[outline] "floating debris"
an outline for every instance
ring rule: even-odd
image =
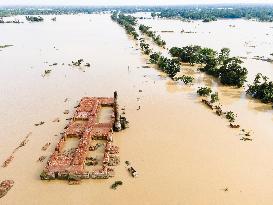
[[[4,168],[8,166],[14,158],[14,157],[15,156],[11,155],[3,162],[2,167]]]
[[[42,147],[42,151],[46,151],[51,144],[49,141],[48,143],[47,143]]]
[[[116,181],[111,185],[111,189],[116,189],[117,187],[122,185],[124,183],[121,181]]]
[[[240,128],[240,125],[238,125],[230,123],[230,127],[233,128]]]
[[[71,180],[67,182],[69,183],[67,184],[72,185],[77,185],[81,184],[81,180]]]
[[[250,131],[249,131],[245,133],[245,136],[250,136]]]
[[[98,148],[102,146],[102,144],[101,143],[97,143],[95,146],[91,146],[89,147],[89,151],[94,151],[98,149]]]
[[[122,129],[126,129],[129,128],[129,121],[125,118],[127,117],[121,116],[120,115],[120,119],[121,127]],[[140,107],[139,108],[140,110]],[[125,112],[124,113],[125,115]]]
[[[0,45],[0,49],[10,47],[14,45],[12,45]]]
[[[60,119],[59,118],[55,118],[52,122],[60,122]]]
[[[138,175],[137,171],[132,167],[131,167],[129,168],[128,169],[129,173],[133,176],[131,177],[137,177]]]
[[[106,164],[109,166],[116,166],[120,164],[120,160],[119,156],[113,155],[109,155],[109,160]]]
[[[226,187],[223,189],[221,189],[225,192],[229,191],[228,187]]]
[[[80,60],[74,61],[76,62],[72,61],[72,65],[75,66],[79,67],[80,66],[81,66],[84,61],[83,59],[78,59]],[[90,67],[91,66],[90,63],[86,62],[84,66],[86,67]],[[68,65],[71,66],[71,64]]]
[[[204,103],[206,105],[212,110],[214,109],[213,104],[209,101],[205,99],[202,99],[202,103]]]
[[[44,77],[49,74],[50,74],[52,70],[48,70],[50,69],[47,70],[46,69],[42,75],[42,77]]]
[[[3,168],[8,166],[14,158],[13,154],[15,154],[15,152],[19,150],[19,149],[27,144],[29,136],[33,133],[31,132],[29,132],[25,138],[19,145],[19,146],[15,148],[10,156],[3,162],[2,166]]]
[[[46,156],[42,156],[38,158],[37,162],[43,162],[46,158]]]
[[[80,59],[75,62],[73,60],[72,63],[74,66],[80,66],[83,61],[83,59]]]
[[[31,132],[29,133],[28,133],[24,140],[20,143],[18,147],[17,146],[13,152],[14,153],[20,148],[26,145],[28,141],[29,136],[33,133]]]
[[[62,113],[66,114],[69,114],[69,110],[66,110]]]
[[[0,185],[0,198],[4,197],[13,186],[14,185],[14,181],[10,180],[4,180],[6,181],[2,181]]]
[[[273,59],[264,57],[265,56],[255,56],[251,59],[263,61],[271,63],[273,63]]]
[[[45,124],[44,123],[46,122],[42,121],[33,125],[38,126]]]
[[[217,115],[220,116],[223,114],[224,114],[221,107],[218,105],[219,106],[215,106],[216,112]]]
[[[95,158],[91,157],[87,157],[86,160],[88,161],[84,163],[88,166],[93,166],[98,165],[98,160]]]
[[[182,28],[181,33],[191,34],[194,33],[198,33],[196,32],[190,31],[186,31],[183,29]]]
[[[129,161],[125,161],[125,163],[128,167],[130,164],[130,162]]]
[[[239,140],[246,141],[252,141],[253,139],[245,137],[243,137]]]

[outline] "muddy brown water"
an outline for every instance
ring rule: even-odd
[[[110,20],[109,15],[81,15],[67,16],[58,16],[56,22],[50,21],[50,16],[45,17],[44,23],[7,24],[1,25],[0,44],[11,44],[15,46],[3,49],[0,53],[0,91],[1,95],[0,108],[1,117],[0,122],[0,159],[2,163],[29,132],[33,132],[27,144],[15,153],[14,159],[7,168],[0,168],[0,180],[11,179],[15,181],[15,185],[1,201],[2,205],[39,204],[178,204],[273,204],[273,165],[272,150],[273,144],[272,111],[269,106],[247,98],[242,89],[235,89],[219,86],[216,80],[187,67],[182,71],[196,76],[196,85],[189,87],[171,81],[154,68],[142,68],[148,58],[141,54],[134,40],[128,37],[122,28]],[[121,164],[116,169],[116,176],[108,180],[85,180],[80,186],[69,186],[65,181],[40,181],[39,176],[46,162],[40,163],[36,162],[41,155],[50,155],[60,137],[60,133],[68,122],[66,118],[71,117],[75,107],[82,96],[112,96],[115,90],[118,90],[120,107],[125,107],[126,116],[130,122],[130,129],[114,134],[114,143],[120,147]],[[198,29],[205,30],[206,34],[180,34],[181,22],[161,20],[143,22],[152,25],[155,30],[177,30],[173,33],[160,33],[167,42],[167,46],[201,43],[210,47],[219,48],[226,46],[230,47],[234,55],[242,55],[240,45],[237,50],[230,44],[225,43],[229,37],[219,26],[229,29],[237,29],[235,37],[245,35],[241,27],[257,27],[257,33],[247,33],[250,39],[254,38],[258,41],[265,41],[266,36],[252,37],[262,33],[273,32],[269,28],[272,24],[242,21],[213,22],[213,24],[189,23],[185,29],[191,30],[195,24]],[[252,142],[242,142],[238,130],[229,128],[227,120],[221,119],[201,104],[195,93],[198,85],[212,85],[214,89],[219,91],[220,99],[224,109],[233,111],[238,114],[238,121],[244,129],[253,130]],[[272,64],[248,59],[245,63],[252,74],[262,71],[272,77]],[[79,69],[67,65],[80,58],[91,64],[90,68]],[[139,178],[132,178],[127,171],[125,163],[127,159],[139,173]],[[111,183],[119,180],[124,182],[117,190],[110,190]],[[41,151],[41,147],[48,142],[53,142],[47,151]],[[267,44],[263,44],[257,53],[269,51]],[[51,73],[45,77],[41,76],[45,69],[52,69]],[[43,125],[37,127],[33,125],[41,121],[46,121]],[[204,37],[209,32],[217,32],[211,37]],[[59,123],[51,122],[57,117],[61,118]],[[229,24],[240,24],[234,28],[228,27]],[[67,109],[71,110],[67,116],[62,113]],[[56,62],[58,66],[49,66]],[[218,26],[216,31],[214,23]]]

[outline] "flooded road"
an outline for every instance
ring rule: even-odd
[[[32,132],[28,143],[15,154],[14,159],[7,168],[0,168],[0,180],[11,179],[15,181],[15,185],[1,201],[3,205],[31,204],[168,204],[271,204],[273,200],[273,163],[272,152],[273,142],[272,111],[270,107],[246,98],[242,89],[235,89],[219,86],[215,80],[190,68],[186,68],[181,72],[191,72],[197,79],[196,85],[190,87],[172,82],[156,69],[142,67],[147,62],[133,39],[127,36],[123,28],[111,21],[110,15],[90,15],[58,16],[56,22],[51,21],[48,15],[43,23],[8,24],[0,25],[1,32],[0,43],[15,45],[0,51],[0,91],[1,95],[0,108],[0,162],[4,161],[25,137],[28,132]],[[83,96],[112,96],[116,89],[119,94],[120,108],[125,107],[126,116],[130,122],[130,128],[120,133],[114,133],[114,141],[120,148],[121,163],[116,169],[116,177],[106,180],[85,180],[80,186],[69,186],[65,181],[40,181],[39,176],[46,162],[40,163],[36,160],[42,155],[50,156],[64,128],[74,111],[74,107]],[[253,142],[240,141],[241,136],[238,130],[230,129],[226,120],[220,118],[201,104],[195,93],[197,87],[203,84],[210,85],[219,92],[220,101],[226,110],[230,109],[238,114],[238,121],[245,129],[252,130]],[[197,44],[214,48],[229,47],[234,55],[245,55],[244,51],[240,52],[224,41],[214,39],[215,44],[204,41],[193,36],[186,41],[183,33],[181,40],[176,36],[181,34],[179,20],[164,24],[145,19],[145,24],[151,23],[154,30],[170,30],[176,23],[177,33],[160,33],[163,39],[167,41],[167,46],[181,46],[189,44]],[[273,69],[272,64],[255,61],[255,66],[249,59],[247,67],[250,73],[256,73],[254,68],[259,66],[259,71],[272,77]],[[126,169],[125,160],[129,160],[139,174],[139,178],[132,178]],[[67,65],[81,58],[92,66],[79,69]],[[117,180],[123,181],[123,185],[116,190],[110,190],[111,184]],[[41,151],[42,146],[48,142],[53,143],[47,151]],[[45,69],[52,69],[51,73],[42,78]],[[34,124],[44,120],[45,124],[36,127]],[[71,111],[67,116],[62,113],[67,109]],[[61,122],[51,122],[59,116]],[[268,49],[259,50],[263,56]],[[226,24],[237,24],[237,20]],[[195,23],[184,29],[191,29]],[[49,66],[56,62],[57,66]],[[209,27],[206,32],[212,32]]]

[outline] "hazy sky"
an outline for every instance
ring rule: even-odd
[[[273,0],[0,0],[0,5],[88,5],[92,6],[93,5],[103,5],[107,6],[112,5],[170,5],[191,4],[203,4],[224,3],[269,3],[273,4]]]

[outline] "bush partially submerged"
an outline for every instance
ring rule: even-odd
[[[193,65],[193,64],[197,63],[206,65],[202,68],[200,70],[219,79],[222,84],[227,85],[233,86],[242,87],[246,79],[248,73],[247,69],[242,67],[241,64],[243,63],[239,58],[235,57],[229,57],[230,49],[226,48],[221,49],[220,53],[210,48],[204,48],[194,45],[196,46],[188,46],[180,48],[176,47],[172,47],[169,52],[173,57],[177,57],[183,62],[189,63]]]
[[[123,184],[123,182],[121,181],[115,181],[111,186],[112,189],[115,189],[119,186]]]
[[[160,35],[156,35],[155,32],[151,31],[150,29],[151,27],[146,26],[142,24],[139,26],[139,30],[143,33],[152,38],[155,43],[159,46],[164,47],[166,44],[167,43],[163,40],[162,40]]]
[[[193,65],[195,63],[199,63],[200,59],[200,55],[201,47],[199,46],[185,46],[187,47],[180,48],[176,47],[172,47],[169,51],[170,53],[173,57],[177,57],[183,62],[189,63]]]
[[[122,13],[114,12],[111,16],[112,20],[117,22],[119,24],[124,27],[126,31],[129,35],[133,36],[133,38],[137,40],[139,35],[137,33],[134,26],[135,26],[137,22],[136,18],[130,15],[125,15]]]
[[[180,71],[180,64],[179,60],[175,59],[170,59],[161,55],[160,53],[152,53],[150,56],[150,62],[158,65],[159,68],[164,72],[168,74],[168,76],[174,79],[175,75]]]
[[[26,20],[30,22],[42,22],[44,19],[40,16],[26,16]]]
[[[194,78],[190,76],[183,75],[180,77],[175,77],[174,80],[176,81],[180,80],[184,82],[183,83],[187,85],[188,84],[194,83],[193,82]]]
[[[212,91],[211,88],[207,87],[202,87],[197,90],[197,94],[200,96],[209,96]]]
[[[157,52],[155,52],[151,54],[150,57],[150,62],[154,64],[158,64],[157,63],[161,55],[161,53]]]
[[[236,115],[231,111],[230,111],[226,113],[226,119],[230,120],[228,121],[230,122],[234,122],[236,117]]]
[[[219,78],[221,83],[225,85],[229,85],[233,86],[242,87],[246,80],[248,72],[246,68],[242,67],[241,66],[242,61],[238,58],[236,57],[232,57],[234,58],[229,58],[222,63],[224,64],[220,67],[219,72]]]
[[[246,91],[248,95],[252,96],[252,97],[260,100],[264,103],[273,103],[273,82],[271,81],[269,81],[268,77],[264,76],[260,73],[258,73],[255,78],[254,82],[252,85],[248,85],[248,90]]]
[[[140,44],[141,50],[145,53],[143,54],[149,55],[150,54],[152,50],[150,49],[150,45],[146,43],[145,43],[144,39],[142,39],[140,40]]]
[[[213,103],[218,102],[216,101],[220,101],[219,100],[218,92],[213,93],[211,94],[211,98],[210,102]]]

